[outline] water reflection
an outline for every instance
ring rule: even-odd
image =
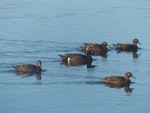
[[[116,50],[118,54],[119,53],[124,53],[122,52],[127,53],[131,53],[133,58],[137,58],[141,55],[136,52],[138,51],[128,52],[130,51],[120,50]]]
[[[132,56],[133,58],[137,58],[141,55],[136,53],[138,52],[132,52]]]
[[[25,77],[35,76],[37,80],[41,80],[41,72],[35,73],[31,73],[21,72],[15,71],[16,75],[20,76],[24,78]]]
[[[132,93],[132,90],[135,88],[130,88],[130,84],[120,84],[122,85],[117,84],[103,83],[105,86],[112,88],[124,88],[124,91],[127,93]]]
[[[50,85],[54,84],[53,85],[55,84],[68,85],[66,86],[71,85],[99,85],[103,84],[99,81],[54,81],[52,82],[52,81],[47,84],[45,83],[46,85]]]

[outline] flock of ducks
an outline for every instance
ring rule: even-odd
[[[92,55],[99,55],[103,57],[107,57],[108,47],[108,46],[107,42],[102,42],[101,44],[91,43],[86,43],[82,46],[80,48],[86,53],[84,54],[69,54],[59,55],[61,58],[63,63],[67,65],[73,66],[85,64],[86,64],[88,69],[89,68],[96,67],[92,65]],[[131,82],[129,78],[131,77],[135,78],[132,74],[131,72],[127,72],[123,75],[125,76],[114,76],[106,77],[100,80],[103,82],[109,85],[119,85],[120,87],[122,86],[129,85]],[[30,64],[25,64],[14,66],[14,71],[18,73],[32,74],[34,73],[39,75],[42,71],[41,66],[41,62],[39,59],[36,63],[36,65]],[[121,51],[126,51],[137,52],[138,48],[137,44],[140,43],[138,39],[133,39],[133,40],[132,44],[120,44],[122,43],[113,44],[116,50]],[[40,76],[39,79],[41,79]]]

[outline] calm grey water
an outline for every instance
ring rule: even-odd
[[[150,63],[149,58],[150,52],[150,34],[149,30],[150,24],[150,0],[91,0],[14,0],[1,0],[0,3],[0,59],[0,110],[1,113],[101,113],[99,112],[108,113],[119,113],[123,112],[134,113],[149,113],[150,107],[150,89],[149,91],[150,84]],[[134,59],[132,53],[118,53],[114,50],[108,51],[108,58],[103,58],[99,56],[94,56],[93,65],[97,66],[92,69],[87,69],[85,65],[73,67],[62,65],[58,54],[71,53],[82,53],[79,47],[85,42],[91,42],[100,43],[103,41],[107,41],[109,45],[119,42],[122,43],[131,43],[133,38],[138,38],[142,44],[138,52],[139,57]],[[130,79],[134,82],[129,87],[133,88],[132,92],[125,92],[124,88],[111,88],[100,83],[100,79],[106,76],[115,75],[121,75],[130,70],[137,79]],[[26,77],[27,76],[20,76],[14,73],[12,66],[25,63],[30,63],[34,64],[37,60],[41,60],[43,72],[42,73],[42,80],[37,80],[35,75]]]

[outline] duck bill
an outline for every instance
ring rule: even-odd
[[[140,42],[137,43],[140,45],[142,45],[142,43]]]
[[[132,78],[136,79],[136,77],[132,76]]]

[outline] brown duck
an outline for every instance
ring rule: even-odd
[[[25,64],[14,66],[14,70],[17,72],[26,73],[30,73],[28,74],[33,73],[41,73],[42,69],[41,68],[41,62],[39,59],[36,63],[36,65],[30,64]]]
[[[80,48],[86,52],[89,51],[93,50],[95,52],[95,56],[96,55],[106,56],[106,55],[108,51],[107,45],[108,46],[107,42],[102,42],[101,44],[91,43],[85,43],[85,45],[80,47]]]
[[[92,65],[92,59],[91,55],[95,54],[94,53],[94,51],[89,51],[85,54],[87,55],[79,54],[69,54],[59,55],[62,59],[62,63],[66,64],[67,65],[75,66],[78,65],[87,64],[87,68],[95,67],[93,66]]]
[[[131,83],[130,79],[128,78],[132,77],[135,78],[132,74],[131,72],[126,72],[123,78],[123,76],[114,76],[106,77],[102,79],[102,82],[111,84],[122,85],[126,85]]]
[[[122,43],[113,44],[117,50],[131,51],[137,51],[138,49],[137,43],[138,44],[139,43],[140,44],[139,40],[137,39],[133,39],[132,44],[120,44]]]

